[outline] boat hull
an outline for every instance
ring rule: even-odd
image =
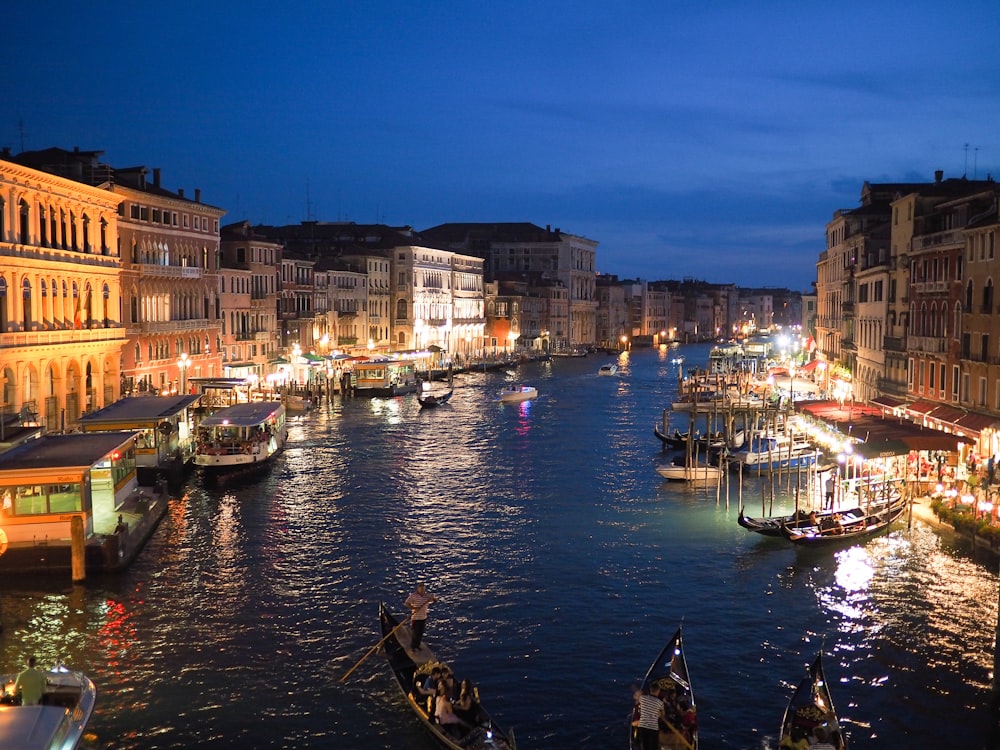
[[[441,725],[431,720],[424,698],[416,699],[413,688],[415,679],[422,665],[442,665],[424,641],[418,652],[409,651],[410,630],[408,625],[402,623],[389,612],[385,604],[381,603],[379,607],[379,617],[383,651],[399,687],[411,709],[440,747],[450,750],[467,750],[471,748],[494,748],[498,750],[514,750],[513,740],[508,734],[496,727],[491,717],[480,707],[478,724],[460,736],[451,734]]]
[[[813,735],[817,727],[822,726],[829,733],[836,732],[840,738],[840,744],[830,743],[842,750],[847,750],[847,739],[842,734],[822,665],[822,652],[815,659],[809,669],[806,677],[802,679],[789,701],[782,719],[779,747],[798,746],[789,743],[796,743]]]
[[[692,710],[696,709],[695,699],[683,650],[681,627],[679,628],[650,666],[641,684],[641,689],[646,692],[654,683],[661,688],[661,696],[668,707],[668,730],[660,733],[660,746],[672,748],[688,748],[696,750],[698,746],[698,736],[696,726],[693,731],[686,729],[679,716],[674,716],[671,710],[677,708],[682,703],[686,703]],[[629,746],[631,750],[641,750],[641,745],[633,723],[639,718],[633,713],[630,731]]]
[[[93,682],[85,675],[57,666],[46,673],[46,686],[41,705],[25,706],[15,703],[12,696],[6,695],[12,691],[17,674],[0,676],[5,695],[0,703],[0,748],[25,748],[41,750],[71,748],[77,747],[82,741],[84,732],[92,715],[96,701],[96,689]]]
[[[660,465],[656,469],[657,473],[665,479],[673,481],[718,482],[724,474],[719,467],[702,465],[694,466]]]

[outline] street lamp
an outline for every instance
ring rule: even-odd
[[[628,345],[628,336],[624,334],[623,334],[620,339],[621,340],[622,348],[623,351],[627,349]]]
[[[511,354],[513,355],[514,352],[515,342],[520,335],[513,331],[509,331],[508,336],[510,343]]]
[[[177,365],[179,369],[180,377],[180,390],[181,394],[186,394],[186,373],[187,369],[190,364],[190,360],[187,353],[183,352],[180,356]]]

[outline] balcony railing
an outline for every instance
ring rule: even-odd
[[[45,331],[16,332],[0,333],[0,349],[17,346],[52,345],[59,345],[121,340],[126,340],[126,329],[122,327],[114,328],[68,329]]]
[[[944,246],[964,245],[964,236],[961,230],[950,230],[914,237],[912,240],[912,247],[914,251],[919,251],[933,249],[938,249]]]
[[[141,330],[145,333],[154,333],[159,334],[190,331],[204,329],[209,327],[209,319],[191,319],[189,320],[167,321],[145,321],[141,323]]]
[[[906,337],[900,337],[884,336],[883,349],[887,351],[902,352],[906,351]]]
[[[941,337],[915,336],[909,336],[909,342],[913,350],[934,353],[943,353],[947,352],[948,344],[948,339]]]

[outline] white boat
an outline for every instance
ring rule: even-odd
[[[46,672],[46,685],[40,705],[20,705],[20,699],[13,694],[17,673],[0,677],[3,695],[0,699],[0,747],[24,750],[70,750],[78,746],[93,712],[96,699],[96,689],[92,681],[81,673],[71,671],[60,664]]]
[[[656,467],[656,472],[666,479],[674,481],[709,482],[718,482],[722,476],[722,471],[721,467],[702,464],[689,466],[670,464],[663,464]]]
[[[617,374],[619,369],[617,364],[612,363],[603,365],[599,368],[598,375],[605,376],[613,376]]]
[[[287,438],[286,411],[283,403],[275,401],[238,404],[218,410],[200,422],[195,455],[195,465],[212,469],[238,468],[267,462],[282,449]]]
[[[761,435],[753,435],[745,450],[734,453],[731,458],[734,463],[742,463],[747,467],[762,471],[769,469],[790,468],[813,465],[819,459],[819,452],[809,442],[802,440],[790,440],[783,436]]]
[[[514,385],[503,388],[500,392],[499,397],[500,402],[511,403],[521,402],[537,398],[538,394],[536,387],[522,385]]]

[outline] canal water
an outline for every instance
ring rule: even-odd
[[[378,641],[377,606],[384,599],[395,612],[418,580],[437,596],[425,640],[454,670],[478,683],[483,702],[498,721],[514,729],[520,748],[613,748],[625,744],[633,687],[681,621],[705,748],[774,749],[783,709],[807,662],[822,648],[836,706],[854,747],[978,748],[991,746],[987,706],[999,588],[993,562],[977,560],[918,521],[861,545],[838,550],[802,550],[746,532],[737,525],[737,495],[664,483],[653,469],[664,457],[651,431],[676,389],[678,352],[688,365],[706,364],[708,347],[633,351],[616,377],[596,376],[605,354],[522,366],[516,372],[478,373],[459,378],[449,405],[422,412],[414,398],[337,401],[293,422],[288,448],[265,474],[211,483],[195,474],[134,566],[121,575],[90,579],[80,588],[60,579],[6,581],[0,597],[2,671],[14,670],[32,653],[48,664],[59,659],[93,676],[100,696],[87,748],[432,748],[376,653],[343,682],[339,679]],[[496,403],[498,387],[516,379],[538,386],[539,399],[516,406]],[[743,488],[747,507],[759,509],[761,486],[749,480]]]

